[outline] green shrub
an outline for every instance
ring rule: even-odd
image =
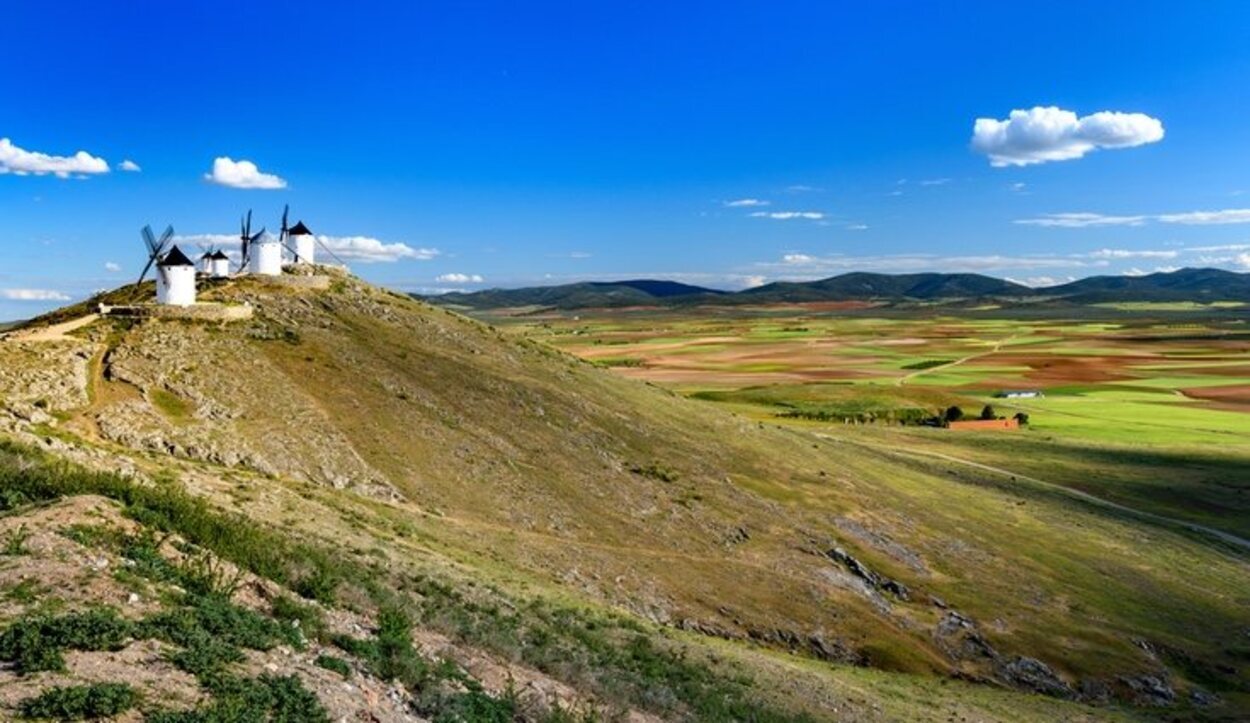
[[[302,603],[286,595],[282,595],[272,601],[271,611],[274,618],[297,627],[304,636],[311,639],[321,639],[325,632],[325,620],[323,612],[318,608],[312,605]]]
[[[336,672],[345,678],[350,677],[351,673],[350,665],[344,660],[335,656],[325,655],[321,655],[316,658],[315,662],[319,667]]]
[[[209,687],[214,699],[196,709],[187,711],[153,713],[146,717],[147,723],[249,723],[253,721],[270,721],[274,723],[329,723],[329,717],[314,694],[307,690],[297,677],[261,675],[257,678],[218,677]]]
[[[88,651],[119,650],[133,637],[132,625],[118,616],[115,610],[108,608],[94,608],[83,612],[56,617],[38,616],[21,619],[8,627],[0,636],[0,659],[14,663],[17,671],[24,675],[32,672],[64,669],[63,651],[71,649]]]
[[[212,639],[201,639],[171,654],[169,659],[176,667],[195,676],[201,680],[207,680],[224,672],[229,665],[246,660],[244,653],[238,648],[227,643]]]
[[[33,697],[23,700],[19,705],[21,716],[28,718],[42,718],[60,720],[78,720],[102,718],[116,716],[133,708],[138,701],[138,693],[128,685],[115,683],[102,683],[89,685],[50,688]]]
[[[0,548],[0,553],[7,556],[19,556],[27,554],[26,542],[30,536],[29,531],[24,523],[15,530],[11,530],[5,534],[3,544]]]

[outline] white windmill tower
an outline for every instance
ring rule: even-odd
[[[140,232],[149,252],[149,257],[137,283],[141,284],[154,264],[157,270],[156,279],[157,304],[189,306],[194,304],[196,299],[195,277],[196,269],[195,264],[175,245],[166,252],[175,231],[170,225],[158,240],[149,226],[145,226]]]
[[[253,235],[250,230],[251,210],[241,222],[241,237],[242,247],[241,270],[245,269],[252,274],[277,276],[281,274],[282,260],[281,245],[278,240],[266,235],[264,228]]]
[[[208,273],[211,278],[226,278],[230,276],[229,257],[219,249],[216,249],[210,257],[210,267]]]
[[[288,246],[293,254],[293,262],[297,264],[315,264],[315,246],[316,242],[313,234],[301,220],[293,227],[288,230]]]

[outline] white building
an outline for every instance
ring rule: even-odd
[[[199,259],[197,265],[197,269],[199,273],[207,275],[211,274],[213,252],[205,252]]]
[[[230,275],[229,258],[226,254],[219,250],[215,250],[211,256],[209,268],[207,273],[212,278],[225,278]]]
[[[194,263],[175,245],[171,250],[162,257],[157,263],[156,287],[158,304],[181,306],[195,305],[196,299],[196,268]]]
[[[294,254],[293,263],[315,264],[315,240],[312,233],[303,222],[299,221],[295,226],[288,231],[288,237],[290,241],[290,246]]]
[[[282,274],[282,246],[279,240],[271,236],[266,235],[251,244],[249,251],[250,258],[249,271],[251,274],[277,276]]]

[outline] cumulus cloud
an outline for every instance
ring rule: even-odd
[[[762,275],[750,275],[745,277],[741,281],[745,289],[746,288],[753,288],[764,285],[766,282],[766,277]]]
[[[118,166],[120,170],[130,172],[141,172],[141,168],[138,164],[131,160],[125,159]]]
[[[39,289],[22,289],[0,289],[0,299],[15,301],[69,301],[70,297],[62,292],[53,290]]]
[[[988,156],[993,167],[1024,166],[1054,161],[1078,159],[1095,150],[1130,148],[1159,141],[1165,136],[1162,121],[1144,114],[1104,111],[1081,117],[1075,113],[1052,106],[1044,107],[1039,106],[1028,110],[1012,110],[1007,119],[979,118],[975,120],[972,141],[972,149]]]
[[[1232,260],[1236,265],[1242,268],[1250,269],[1250,253],[1240,253]]]
[[[771,205],[769,201],[755,198],[745,198],[741,199],[726,201],[722,204],[726,207],[758,207]]]
[[[393,262],[405,259],[428,260],[440,255],[440,251],[432,248],[414,248],[402,243],[386,243],[376,238],[365,236],[316,236],[321,244],[336,256],[345,261],[358,261],[364,263],[374,263]]]
[[[452,273],[445,273],[436,277],[435,281],[442,283],[480,283],[484,282],[484,278],[480,275],[476,274]]]
[[[805,211],[780,211],[778,212],[754,212],[750,214],[751,217],[766,218],[777,220],[790,220],[795,219],[818,220],[825,218],[825,214],[821,212]]]
[[[818,260],[814,257],[806,254],[798,253],[789,253],[782,256],[783,263],[790,265],[804,265],[813,263]]]
[[[211,172],[205,174],[204,178],[210,182],[220,185],[234,188],[247,189],[275,190],[285,188],[288,182],[276,175],[261,172],[256,164],[247,160],[235,161],[228,157],[219,157],[214,160]]]
[[[72,156],[58,156],[25,150],[13,144],[9,138],[0,138],[0,174],[11,173],[17,175],[42,175],[51,174],[63,179],[73,176],[87,176],[108,173],[110,168],[105,160],[80,150]]]
[[[105,262],[104,266],[105,270],[111,273],[121,272],[121,266],[115,262],[109,261],[110,262]]]

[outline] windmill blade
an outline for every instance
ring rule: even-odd
[[[149,251],[149,254],[155,254],[157,249],[155,236],[150,226],[151,225],[145,225],[141,230],[141,235]]]
[[[168,225],[158,241],[158,249],[163,249],[175,235],[175,231],[172,225]]]
[[[137,285],[142,284],[148,272],[152,267],[156,260],[156,256],[154,254],[149,257],[148,261],[143,270],[136,284]]]
[[[252,214],[252,210],[248,209],[246,216],[246,221],[243,232],[243,235],[250,236],[251,234],[250,230],[251,226]]]
[[[254,242],[260,238],[265,234],[266,229],[263,226],[262,229],[253,235],[249,238],[249,243]]]

